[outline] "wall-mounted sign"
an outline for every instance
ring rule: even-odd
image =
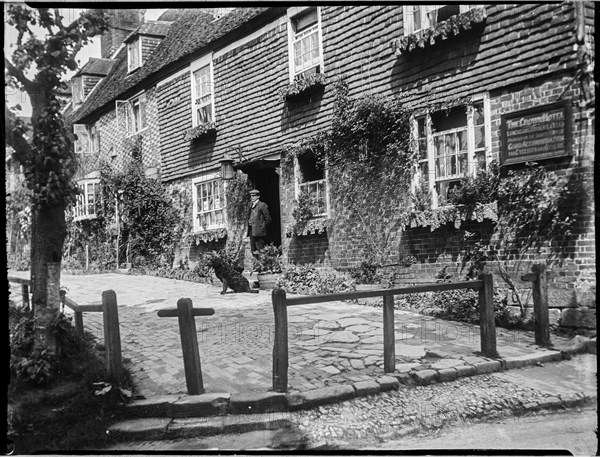
[[[508,114],[501,116],[502,154],[502,164],[509,164],[518,163],[571,155],[572,151],[571,134],[571,110],[568,102],[559,102]]]

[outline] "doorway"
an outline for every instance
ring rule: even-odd
[[[272,243],[277,246],[281,246],[281,220],[280,205],[279,178],[278,169],[280,165],[280,160],[259,160],[239,167],[240,170],[247,174],[254,188],[260,191],[260,200],[267,204],[272,221],[267,231],[267,244]]]

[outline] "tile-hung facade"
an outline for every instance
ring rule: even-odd
[[[282,99],[278,91],[299,78],[345,79],[351,98],[375,93],[398,98],[412,110],[412,132],[420,156],[415,178],[425,182],[433,196],[433,207],[442,206],[449,191],[459,179],[494,161],[514,170],[533,159],[560,173],[577,173],[584,177],[591,197],[594,135],[593,80],[585,59],[593,56],[593,2],[566,2],[549,4],[331,6],[237,9],[199,29],[193,11],[175,22],[151,59],[169,62],[145,74],[155,91],[146,98],[155,102],[161,178],[179,204],[190,200],[193,236],[182,241],[180,255],[194,261],[201,251],[221,246],[228,237],[226,186],[219,173],[220,161],[233,156],[235,168],[245,172],[271,210],[274,219],[269,236],[274,243],[282,246],[287,263],[319,263],[342,272],[365,258],[365,243],[354,235],[352,228],[317,223],[333,219],[327,169],[318,172],[308,157],[295,158],[293,178],[285,180],[281,174],[283,149],[330,127],[334,96],[333,84],[326,83],[324,89],[295,102]],[[569,327],[589,327],[595,315],[595,250],[592,200],[588,204],[587,222],[551,282],[551,319]],[[465,231],[493,231],[492,220],[466,221],[459,230],[448,224],[432,231],[430,227],[415,227],[389,234],[394,251],[388,263],[398,263],[399,257],[410,253],[418,262],[399,270],[401,282],[431,281],[443,265],[455,266]],[[312,193],[317,203],[313,232],[292,235],[294,201],[302,190]],[[446,24],[457,24],[458,33],[442,37]],[[538,141],[551,136],[554,147],[543,148]],[[528,145],[514,146],[524,136],[533,135]],[[530,262],[525,261],[515,277],[529,270]],[[425,36],[428,40],[415,47],[410,44]],[[524,133],[523,124],[538,126]],[[553,130],[553,118],[563,127]],[[129,100],[139,94],[131,87]]]

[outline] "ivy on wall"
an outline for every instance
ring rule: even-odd
[[[336,94],[333,117],[330,130],[315,135],[284,149],[282,164],[286,170],[284,176],[287,180],[292,174],[293,157],[309,151],[313,153],[318,163],[328,168],[328,185],[333,218],[326,226],[336,228],[352,228],[352,236],[363,241],[364,256],[378,262],[390,254],[390,236],[395,233],[403,220],[401,216],[408,208],[409,187],[416,158],[410,147],[410,112],[395,98],[373,95],[356,98],[349,97],[347,84],[341,79],[335,83]],[[295,222],[306,223],[306,214],[296,214],[301,218]]]
[[[119,205],[120,224],[119,231],[120,238],[119,263],[125,262],[128,256],[135,266],[160,266],[169,265],[173,262],[175,244],[185,231],[185,224],[174,207],[162,183],[155,179],[147,178],[141,165],[134,160],[124,167],[124,172],[117,172],[106,166],[102,167],[100,179],[100,193],[96,197],[96,218],[82,221],[69,220],[69,245],[78,256],[81,265],[81,249],[87,244],[90,250],[90,260],[101,269],[110,269],[115,267],[116,255],[116,205]]]

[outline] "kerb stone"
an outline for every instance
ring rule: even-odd
[[[382,376],[376,379],[380,386],[380,389],[382,392],[391,390],[395,390],[398,389],[400,383],[399,382],[395,377],[389,376]]]
[[[326,387],[305,392],[301,394],[288,395],[287,398],[289,406],[294,409],[316,406],[338,401],[341,401],[353,398],[357,395],[356,394],[353,386],[347,385],[341,385],[337,386]]]
[[[172,404],[170,410],[171,417],[197,417],[223,415],[227,414],[230,401],[230,393],[210,393],[206,394],[185,396]]]
[[[434,370],[429,370],[425,369],[427,370],[423,370],[412,372],[412,376],[415,380],[417,384],[422,385],[426,385],[434,383],[438,380],[438,373]]]
[[[477,374],[484,374],[497,372],[501,371],[502,365],[500,361],[487,361],[483,362],[475,363],[475,370]]]
[[[286,410],[288,406],[285,393],[265,392],[263,393],[236,393],[232,395],[230,401],[230,409],[235,414],[242,414],[270,412]]]
[[[354,383],[353,385],[356,391],[356,396],[363,396],[380,393],[380,385],[376,381],[372,380],[365,380],[367,381],[362,381]]]
[[[126,406],[126,410],[127,414],[139,417],[160,417],[168,415],[172,404],[180,399],[181,395],[167,395],[163,396],[159,396],[133,401]]]

